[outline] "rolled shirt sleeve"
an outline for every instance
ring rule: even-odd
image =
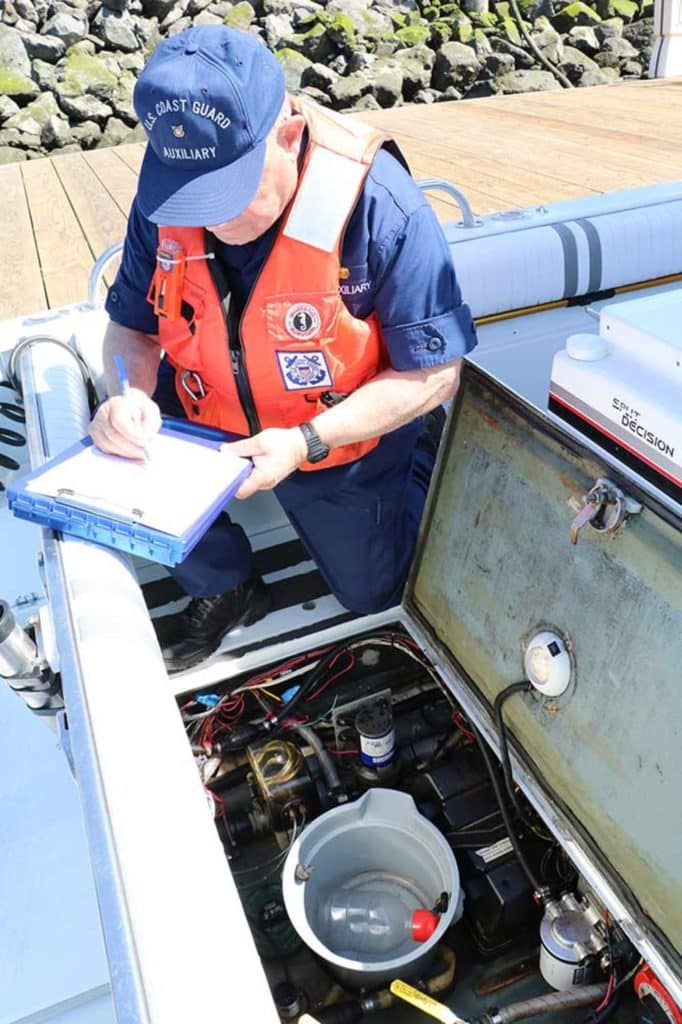
[[[470,352],[477,343],[475,326],[468,306],[463,302],[446,239],[431,207],[414,182],[389,154],[380,154],[376,162],[377,176],[384,177],[387,193],[382,204],[377,202],[370,219],[372,236],[378,240],[370,247],[369,261],[376,287],[373,298],[373,307],[380,320],[391,365],[398,370],[422,369],[452,361]],[[370,188],[377,188],[376,178]]]

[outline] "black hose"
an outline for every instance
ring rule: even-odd
[[[517,799],[514,785],[505,726],[503,716],[503,706],[508,698],[519,692],[527,692],[532,689],[531,684],[526,681],[521,681],[508,686],[499,693],[494,702],[494,714],[500,750],[500,754],[505,784],[510,802],[518,818],[530,829],[534,827],[533,823],[526,814]]]
[[[492,761],[490,752],[484,740],[476,728],[471,725],[488,772],[508,835],[521,867],[529,881],[534,892],[543,895],[546,891],[546,887],[542,886],[528,862],[522,849],[515,831],[515,826],[511,819],[500,783],[499,774]]]

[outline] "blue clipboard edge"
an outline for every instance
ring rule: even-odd
[[[27,491],[26,485],[42,475],[47,465],[54,466],[93,444],[91,438],[85,437],[37,469],[25,475],[7,490],[8,507],[16,517],[66,534],[152,560],[168,566],[176,565],[188,555],[251,471],[251,465],[245,466],[243,471],[215,500],[200,518],[178,537],[137,524],[63,502],[51,497]],[[187,437],[196,442],[215,447],[241,439],[236,435],[227,433],[215,428],[172,417],[162,417],[161,432],[180,437]]]

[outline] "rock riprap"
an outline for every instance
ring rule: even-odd
[[[281,61],[289,90],[300,92],[335,110],[359,110],[561,88],[560,78],[576,86],[611,84],[623,78],[644,76],[649,62],[653,29],[653,0],[480,0],[236,0],[3,0],[0,17],[0,163],[29,159],[54,151],[76,151],[144,138],[133,109],[132,95],[137,75],[158,43],[193,24],[226,24],[259,34]]]

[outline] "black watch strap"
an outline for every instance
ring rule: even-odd
[[[303,434],[307,447],[307,461],[311,463],[317,463],[322,461],[328,457],[330,450],[329,446],[324,444],[312,423],[305,422],[299,425],[299,428]]]

